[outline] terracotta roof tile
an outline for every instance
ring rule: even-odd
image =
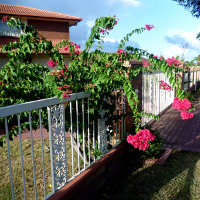
[[[55,12],[51,11],[44,10],[30,7],[18,5],[12,5],[4,4],[0,4],[0,14],[9,15],[13,15],[26,16],[35,17],[50,18],[54,18],[58,19],[74,21],[78,22],[82,20],[82,18],[69,15]]]

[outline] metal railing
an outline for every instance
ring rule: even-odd
[[[100,118],[96,121],[92,119],[89,111],[90,93],[86,92],[77,93],[71,94],[69,98],[60,102],[58,98],[52,98],[39,100],[0,108],[0,119],[4,119],[4,124],[1,123],[1,131],[5,132],[7,146],[0,147],[1,160],[0,162],[1,168],[0,177],[1,175],[0,191],[7,193],[7,199],[46,199],[48,198],[96,161],[98,153],[104,154],[108,152],[109,146],[113,147],[121,142],[125,135],[125,119],[119,117],[116,121],[112,129],[106,126],[104,116],[105,112],[102,110]],[[125,95],[122,89],[117,91],[122,93],[117,97],[115,102],[117,106],[115,115],[125,114]],[[10,134],[14,126],[16,124],[18,135],[12,142],[9,140]],[[24,130],[24,125],[28,128]],[[106,134],[110,131],[110,135]]]
[[[5,21],[4,23],[0,21],[0,36],[6,36],[19,37],[22,32],[23,31],[21,31],[16,28],[9,27]]]

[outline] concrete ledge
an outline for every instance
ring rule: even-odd
[[[126,167],[127,159],[128,144],[126,143],[122,143],[103,156],[91,166],[74,179],[49,198],[49,200],[66,200],[64,199],[71,200],[81,200],[88,199],[86,200],[92,199],[93,195],[98,191],[99,191],[104,184],[110,179],[114,176],[115,176]]]

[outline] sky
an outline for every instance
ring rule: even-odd
[[[82,49],[90,34],[90,31],[95,22],[96,18],[109,15],[111,16],[115,15],[119,18],[119,22],[105,39],[104,46],[104,50],[110,52],[114,52],[118,49],[119,42],[126,34],[137,28],[145,27],[146,24],[154,25],[155,28],[150,31],[146,31],[139,35],[133,35],[127,45],[140,48],[146,50],[150,53],[167,58],[174,56],[174,57],[178,56],[185,60],[191,60],[200,54],[200,41],[196,39],[197,32],[200,32],[200,19],[194,18],[188,10],[186,10],[176,2],[171,0],[94,0],[41,0],[0,0],[0,3],[7,4],[20,5],[57,12],[71,15],[83,18],[83,20],[76,25],[70,28],[70,40],[79,44],[80,44]]]

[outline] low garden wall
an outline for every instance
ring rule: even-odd
[[[74,179],[61,189],[48,199],[51,200],[66,200],[64,199],[71,200],[86,200],[93,199],[93,197],[106,183],[108,181],[112,179],[117,176],[120,172],[124,171],[127,166],[128,158],[128,144],[126,143],[121,143],[109,152],[103,156],[91,166]]]

